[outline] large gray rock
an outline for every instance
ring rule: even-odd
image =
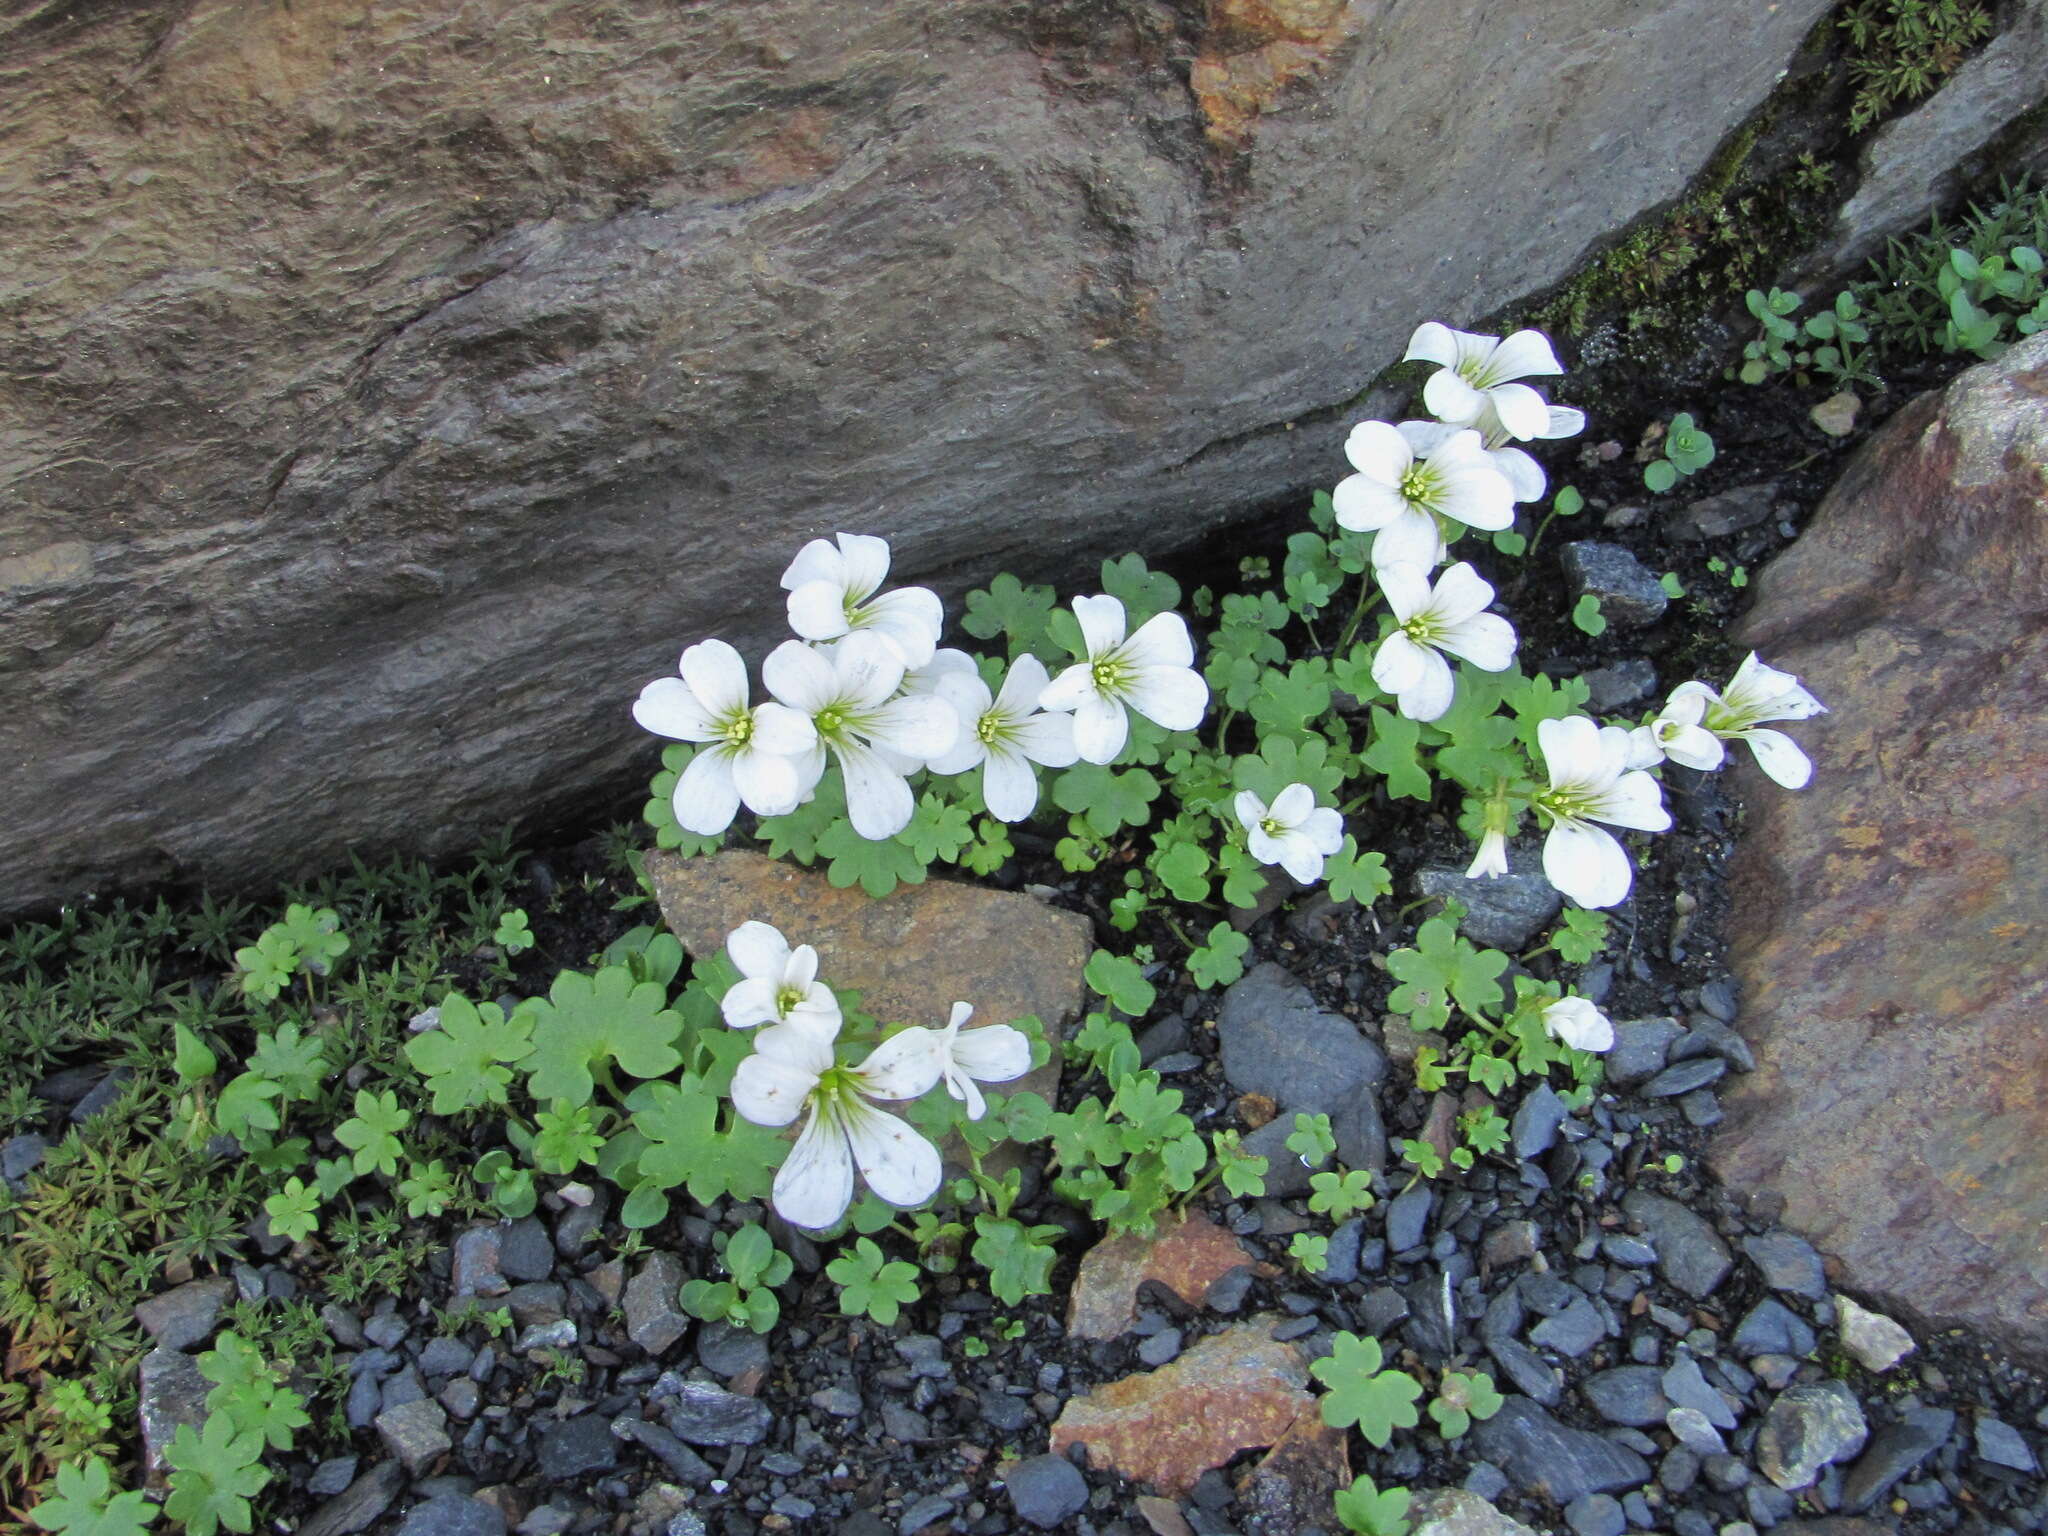
[[[147,5],[35,6],[0,27],[0,220],[13,258],[0,282],[0,618],[1,910],[177,869],[232,880],[330,861],[349,846],[461,847],[485,825],[580,803],[653,762],[625,705],[686,643],[715,629],[755,646],[781,628],[780,570],[803,538],[843,526],[893,537],[900,575],[959,590],[1003,566],[1074,580],[1083,556],[1138,544],[1154,554],[1279,491],[1335,479],[1351,401],[1426,316],[1466,322],[1557,281],[1608,231],[1673,197],[1768,90],[1828,0],[1786,0],[1729,29],[1715,0],[1443,0],[1442,4],[947,0],[675,6],[655,0],[505,0],[490,8],[305,0],[191,15]]]

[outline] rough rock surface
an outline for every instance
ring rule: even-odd
[[[1411,1536],[1533,1536],[1531,1529],[1498,1510],[1484,1497],[1464,1489],[1446,1488],[1417,1493],[1412,1500],[1408,1514],[1412,1529]]]
[[[2048,1261],[2039,1239],[2048,1211],[2048,1089],[2039,1019],[2048,1003],[2048,847],[2039,836],[2048,751],[2048,339],[2041,335],[1900,411],[1853,462],[1802,538],[1763,573],[1741,640],[1806,681],[1833,713],[1798,728],[1818,768],[1806,792],[1780,792],[1745,762],[1750,822],[1732,867],[1731,944],[1758,1068],[1731,1080],[1713,1159],[1731,1186],[1784,1196],[1785,1222],[1843,1261],[1842,1285],[1926,1321],[1957,1320],[1991,1332],[2037,1363],[2048,1359]]]
[[[1827,0],[1786,0],[1727,30],[1714,0],[1113,3],[904,0],[863,8],[805,0],[680,7],[657,0],[430,0],[400,7],[304,0],[287,7],[29,6],[0,21],[0,217],[14,258],[0,282],[0,621],[1,911],[174,871],[233,881],[331,864],[349,847],[465,848],[484,826],[581,802],[653,761],[624,706],[691,639],[766,640],[783,619],[775,579],[801,539],[845,525],[895,538],[901,575],[960,588],[1003,567],[1069,577],[1082,553],[1189,540],[1230,510],[1339,473],[1347,402],[1428,315],[1465,322],[1555,282],[1603,235],[1674,196],[1790,60]],[[1697,67],[1701,28],[1717,27],[1714,69]]]
[[[1270,1337],[1280,1318],[1266,1314],[1204,1339],[1177,1360],[1159,1369],[1108,1383],[1069,1401],[1051,1432],[1051,1450],[1057,1456],[1076,1443],[1087,1445],[1091,1465],[1111,1467],[1130,1480],[1151,1483],[1174,1496],[1185,1494],[1205,1470],[1222,1465],[1241,1450],[1277,1444],[1299,1418],[1319,1416],[1306,1368],[1294,1347]]]
[[[1236,1269],[1253,1265],[1254,1259],[1230,1233],[1197,1212],[1178,1220],[1162,1220],[1152,1237],[1128,1233],[1107,1237],[1086,1253],[1076,1274],[1068,1302],[1067,1333],[1077,1338],[1108,1340],[1120,1337],[1135,1321],[1138,1291],[1148,1281],[1165,1287],[1191,1308],[1204,1305],[1210,1285]]]
[[[773,923],[795,944],[808,943],[818,949],[822,979],[861,991],[863,1009],[884,1021],[944,1026],[954,1000],[975,1005],[974,1025],[1006,1023],[1029,1014],[1040,1018],[1054,1047],[1050,1061],[1013,1083],[992,1085],[998,1093],[1035,1091],[1054,1101],[1059,1077],[1057,1044],[1081,1004],[1081,973],[1094,946],[1088,918],[1052,908],[1030,896],[940,880],[904,887],[877,901],[856,887],[834,888],[824,875],[741,849],[686,859],[656,852],[644,860],[665,920],[693,956],[719,951],[731,930],[750,918]]]

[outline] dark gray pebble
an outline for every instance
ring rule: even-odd
[[[1704,1056],[1675,1062],[1639,1086],[1637,1092],[1645,1098],[1677,1097],[1718,1081],[1728,1071],[1728,1063],[1720,1057]]]
[[[1053,1455],[1042,1455],[1022,1461],[1005,1475],[1004,1484],[1016,1517],[1042,1529],[1050,1529],[1077,1514],[1087,1506],[1089,1492],[1085,1478],[1071,1462]]]
[[[1616,1492],[1639,1486],[1650,1478],[1650,1465],[1639,1455],[1598,1434],[1564,1426],[1529,1398],[1510,1396],[1497,1414],[1474,1428],[1472,1441],[1480,1454],[1501,1467],[1519,1490],[1565,1504],[1591,1493]]]

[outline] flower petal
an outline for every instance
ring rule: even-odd
[[[831,658],[837,697],[859,711],[878,709],[895,696],[907,669],[902,656],[893,645],[877,634],[856,630],[832,647]]]
[[[1438,493],[1432,500],[1432,509],[1467,526],[1493,531],[1507,528],[1514,522],[1514,489],[1490,460],[1482,457],[1472,462],[1450,465],[1440,472]]]
[[[1440,322],[1431,321],[1420,324],[1412,335],[1402,361],[1427,361],[1449,368],[1455,366],[1459,358],[1458,333]]]
[[[808,640],[828,640],[848,634],[850,627],[847,619],[844,591],[833,582],[820,580],[806,583],[791,591],[786,601],[788,625],[796,635]]]
[[[1166,611],[1149,618],[1125,643],[1121,655],[1128,663],[1143,667],[1191,668],[1194,654],[1186,622],[1178,613]]]
[[[1281,790],[1272,803],[1270,814],[1273,819],[1290,828],[1299,828],[1315,808],[1314,790],[1306,783],[1292,783]]]
[[[1209,688],[1202,676],[1190,668],[1178,666],[1147,666],[1138,668],[1126,691],[1126,701],[1130,708],[1168,730],[1192,730],[1199,726],[1209,703]]]
[[[1564,371],[1557,359],[1551,343],[1543,333],[1532,329],[1523,329],[1512,333],[1501,341],[1488,360],[1486,371],[1488,381],[1496,385],[1524,377],[1561,375]]]
[[[1767,729],[1756,729],[1743,734],[1742,739],[1747,741],[1759,765],[1767,775],[1785,789],[1802,789],[1812,777],[1812,764],[1803,751],[1784,733]]]
[[[1073,720],[1070,714],[1049,712],[1032,715],[1016,722],[1010,729],[1011,745],[1032,761],[1051,768],[1071,766],[1077,759]]]
[[[988,749],[983,771],[983,797],[990,815],[1005,823],[1013,823],[1027,819],[1036,808],[1039,792],[1037,774],[1024,754],[1008,746],[996,746]]]
[[[1257,830],[1268,817],[1268,806],[1254,791],[1241,789],[1234,798],[1233,808],[1240,823],[1248,830]]]
[[[1109,701],[1090,693],[1081,700],[1074,714],[1076,748],[1081,759],[1091,763],[1104,764],[1113,761],[1123,749],[1128,737],[1128,716],[1122,704]]]
[[[1661,785],[1644,770],[1629,770],[1621,773],[1612,786],[1601,796],[1598,809],[1592,813],[1597,819],[1612,824],[1645,831],[1666,831],[1673,822],[1664,804]]]
[[[735,968],[746,978],[765,978],[778,985],[782,982],[793,952],[784,935],[772,925],[758,920],[749,920],[732,929],[724,947]]]
[[[1341,851],[1345,835],[1341,813],[1333,807],[1317,807],[1304,819],[1299,831],[1319,852],[1327,856]]]
[[[642,728],[659,735],[681,740],[698,742],[714,740],[718,734],[714,721],[681,677],[665,677],[648,682],[632,707],[633,718]]]
[[[908,667],[923,667],[933,659],[943,624],[943,606],[937,594],[923,587],[906,587],[875,596],[860,611],[856,627],[883,635],[901,655]]]
[[[1316,883],[1322,876],[1325,856],[1307,837],[1298,832],[1291,832],[1281,839],[1281,867],[1294,879],[1304,885]]]
[[[1505,670],[1513,664],[1518,637],[1506,619],[1490,613],[1479,613],[1459,623],[1441,628],[1436,635],[1436,644],[1442,649],[1486,671],[1496,672]]]
[[[1390,633],[1383,639],[1374,655],[1371,670],[1373,681],[1386,693],[1398,695],[1417,686],[1431,654],[1427,648],[1416,643],[1403,632],[1397,630]]]
[[[752,751],[775,756],[796,756],[809,750],[816,744],[816,732],[808,716],[780,703],[765,702],[753,708],[752,731],[748,744]]]
[[[1700,726],[1681,723],[1659,737],[1658,744],[1664,757],[1685,767],[1701,771],[1711,771],[1719,768],[1725,760],[1725,748],[1720,738]]]
[[[721,743],[702,747],[680,774],[672,795],[672,808],[678,823],[687,830],[702,836],[714,836],[727,830],[737,812],[740,797],[731,772],[731,751]]]
[[[1541,500],[1547,489],[1547,478],[1540,464],[1526,452],[1512,445],[1488,450],[1488,460],[1510,485],[1515,503],[1531,503]]]
[[[1559,822],[1550,829],[1544,845],[1543,865],[1546,878],[1569,899],[1588,909],[1612,907],[1626,898],[1632,883],[1633,869],[1625,850],[1614,837],[1597,827],[1582,823]]]
[[[877,536],[839,532],[836,538],[842,562],[838,582],[850,600],[859,604],[878,591],[888,574],[891,563],[890,547],[886,540]]]
[[[1108,594],[1076,597],[1072,606],[1083,635],[1089,659],[1098,658],[1122,643],[1126,635],[1127,615],[1120,600]]]
[[[1444,368],[1432,375],[1425,383],[1423,395],[1425,406],[1443,422],[1465,427],[1478,419],[1487,407],[1487,396],[1461,378],[1449,368]]]
[[[720,1001],[722,1019],[729,1027],[742,1029],[780,1021],[777,1005],[778,985],[772,978],[765,976],[744,976],[727,989]]]
[[[817,1074],[799,1066],[757,1051],[740,1061],[729,1090],[736,1110],[752,1123],[772,1127],[790,1124],[801,1110],[817,1081]]]
[[[1553,788],[1592,779],[1599,774],[1602,752],[1598,728],[1589,717],[1570,716],[1560,719],[1546,719],[1538,722],[1538,741]]]
[[[938,1148],[902,1120],[857,1100],[845,1104],[843,1110],[846,1139],[850,1143],[854,1163],[876,1196],[894,1205],[908,1207],[920,1205],[937,1193],[943,1172]]]
[[[849,742],[836,747],[834,754],[842,770],[849,819],[858,835],[873,842],[891,838],[904,829],[914,814],[915,801],[904,776],[893,769],[878,753],[858,743]]]
[[[1076,710],[1086,699],[1095,696],[1091,670],[1087,663],[1079,663],[1066,668],[1045,687],[1038,700],[1039,708],[1049,711],[1062,712]]]
[[[1390,489],[1396,486],[1412,465],[1416,451],[1402,431],[1383,421],[1369,420],[1355,425],[1345,443],[1345,455],[1356,471],[1370,482]]]
[[[852,1202],[854,1154],[838,1116],[823,1106],[817,1106],[776,1176],[771,1196],[775,1211],[794,1226],[818,1229],[835,1225]]]
[[[865,718],[861,730],[873,745],[921,762],[928,762],[950,753],[962,731],[960,718],[946,698],[935,695],[909,695],[891,701]]]
[[[863,1092],[875,1099],[904,1100],[919,1097],[937,1084],[943,1070],[944,1056],[941,1034],[923,1026],[912,1026],[896,1033],[875,1047],[856,1071]]]
[[[1487,396],[1492,409],[1504,429],[1516,439],[1529,440],[1538,437],[1547,429],[1549,422],[1549,406],[1540,393],[1528,385],[1516,383],[1502,383],[1488,390]]]
[[[951,1049],[952,1062],[970,1077],[983,1082],[1006,1082],[1022,1076],[1031,1069],[1030,1038],[1010,1025],[993,1025],[960,1032],[955,1036]]]
[[[1420,673],[1410,685],[1397,693],[1397,706],[1400,713],[1410,719],[1424,722],[1436,720],[1449,709],[1454,697],[1454,678],[1448,663],[1434,650],[1418,648],[1424,662]]]
[[[1559,439],[1578,435],[1585,429],[1586,415],[1578,409],[1551,404],[1548,408],[1549,419],[1545,430],[1538,435],[1545,440]]]
[[[1461,561],[1448,567],[1438,576],[1428,605],[1433,618],[1443,625],[1454,626],[1485,610],[1494,601],[1495,589],[1467,562]]]
[[[1332,492],[1332,503],[1335,519],[1340,526],[1351,531],[1376,531],[1412,511],[1407,502],[1395,488],[1364,474],[1356,474],[1340,480]]]
[[[679,667],[683,679],[708,714],[716,720],[746,710],[749,698],[749,682],[745,663],[735,648],[722,640],[710,639],[688,647],[681,655]]]
[[[815,581],[827,581],[836,586],[841,585],[844,561],[839,549],[833,542],[820,538],[805,543],[783,574],[780,585],[786,590],[793,591],[804,584]]]
[[[792,757],[760,751],[750,746],[730,753],[730,770],[733,782],[742,802],[758,816],[788,815],[802,801],[803,785],[796,761]]]
[[[1375,566],[1375,575],[1397,623],[1405,623],[1430,606],[1431,588],[1427,567],[1419,563],[1388,560]]]
[[[1434,568],[1446,552],[1438,523],[1431,514],[1405,506],[1399,514],[1377,530],[1371,552],[1371,559],[1376,572],[1394,564],[1408,563],[1426,570]]]
[[[762,664],[764,685],[777,701],[809,718],[832,702],[838,692],[834,663],[820,652],[798,640],[783,641]]]

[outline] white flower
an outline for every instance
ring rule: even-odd
[[[1464,874],[1467,879],[1487,878],[1505,876],[1509,871],[1506,834],[1504,829],[1489,827],[1483,833],[1475,858]]]
[[[935,1145],[900,1119],[877,1109],[872,1101],[909,1099],[923,1094],[938,1081],[941,1066],[927,1042],[898,1035],[880,1044],[857,1069],[836,1064],[833,1034],[792,1022],[766,1027],[756,1037],[756,1049],[736,1070],[730,1092],[737,1111],[755,1124],[779,1128],[807,1111],[805,1126],[773,1181],[772,1202],[778,1213],[797,1227],[824,1228],[838,1221],[852,1201],[855,1168],[879,1198],[899,1206],[918,1206],[935,1194],[941,1181],[941,1159]]]
[[[746,921],[728,935],[726,951],[742,978],[728,989],[721,1001],[721,1013],[729,1027],[746,1028],[761,1024],[798,1024],[831,1037],[837,1033],[842,1017],[839,1002],[830,987],[818,981],[818,952],[808,943],[792,948],[780,931],[766,922]]]
[[[1442,366],[1424,385],[1424,402],[1444,422],[1460,427],[1476,427],[1489,419],[1513,438],[1524,440],[1548,435],[1552,422],[1549,405],[1533,387],[1513,381],[1536,375],[1560,375],[1563,371],[1547,338],[1535,330],[1520,330],[1503,339],[1454,330],[1437,322],[1425,322],[1412,335],[1403,360],[1425,360]]]
[[[1589,909],[1615,906],[1627,896],[1632,883],[1632,865],[1620,842],[1593,822],[1651,831],[1665,831],[1672,824],[1656,780],[1645,772],[1628,768],[1629,733],[1619,727],[1600,727],[1585,716],[1540,721],[1537,738],[1549,772],[1550,787],[1534,796],[1531,804],[1551,821],[1543,857],[1546,878],[1570,899]]]
[[[1722,695],[1701,682],[1686,682],[1672,692],[1664,713],[1668,715],[1676,708],[1699,708],[1698,725],[1715,738],[1746,741],[1763,771],[1783,788],[1800,789],[1810,780],[1813,766],[1802,750],[1784,733],[1761,728],[1766,721],[1807,719],[1828,709],[1792,675],[1765,665],[1753,651],[1744,660]]]
[[[1341,850],[1345,836],[1339,811],[1315,805],[1313,790],[1306,783],[1293,783],[1280,790],[1269,807],[1255,792],[1246,789],[1236,796],[1233,808],[1246,830],[1249,852],[1261,863],[1281,865],[1291,877],[1306,885],[1321,879],[1325,859]]]
[[[1005,823],[1027,819],[1038,804],[1039,785],[1033,763],[1061,769],[1077,761],[1073,716],[1068,714],[1038,712],[1038,702],[1049,682],[1043,663],[1027,653],[1013,662],[998,694],[993,694],[976,671],[952,672],[936,681],[935,690],[951,704],[960,719],[960,733],[952,751],[930,763],[932,773],[961,774],[979,765],[983,768],[983,796],[990,814]]]
[[[808,542],[782,575],[781,584],[788,591],[787,610],[792,631],[807,640],[824,641],[865,630],[883,638],[908,667],[920,667],[931,660],[943,623],[943,608],[938,596],[927,588],[913,587],[878,593],[890,567],[889,544],[880,537],[839,533],[836,546],[823,538]]]
[[[634,718],[645,730],[682,740],[709,744],[695,755],[674,786],[673,805],[679,825],[706,837],[727,830],[742,801],[759,816],[781,815],[795,809],[807,788],[800,759],[815,750],[816,736],[807,718],[781,704],[768,702],[749,708],[749,684],[745,665],[734,647],[720,640],[708,640],[688,647],[679,658],[679,677],[660,678],[646,685],[633,707]]]
[[[1376,568],[1401,561],[1432,570],[1442,560],[1446,547],[1444,520],[1489,530],[1506,529],[1514,520],[1514,491],[1506,478],[1488,461],[1479,433],[1465,429],[1444,434],[1435,423],[1405,423],[1397,428],[1379,420],[1357,424],[1346,441],[1345,452],[1357,473],[1341,480],[1332,492],[1335,520],[1347,530],[1376,532],[1371,558]]]
[[[1483,611],[1494,599],[1494,589],[1463,561],[1446,569],[1433,585],[1421,566],[1397,562],[1376,571],[1396,622],[1375,653],[1371,671],[1375,683],[1397,697],[1399,712],[1412,720],[1433,721],[1445,713],[1453,699],[1454,679],[1442,652],[1449,652],[1486,671],[1503,671],[1513,664],[1517,635],[1505,619]]]
[[[1548,1003],[1542,1010],[1543,1025],[1549,1034],[1575,1049],[1591,1052],[1605,1052],[1614,1044],[1613,1026],[1606,1015],[1589,1000],[1568,995]]]
[[[973,1013],[972,1005],[957,1001],[952,1008],[949,1023],[943,1030],[934,1031],[917,1026],[891,1037],[890,1045],[909,1036],[919,1037],[921,1047],[930,1051],[949,1094],[966,1105],[969,1119],[979,1120],[985,1114],[986,1102],[976,1083],[1012,1081],[1031,1070],[1030,1038],[1010,1025],[985,1026],[962,1032],[962,1026]]]
[[[1037,702],[1043,710],[1074,713],[1074,736],[1079,758],[1094,764],[1109,763],[1123,750],[1128,734],[1127,708],[1170,730],[1192,730],[1199,724],[1210,697],[1206,681],[1192,668],[1193,650],[1184,619],[1172,611],[1155,615],[1126,639],[1127,616],[1121,601],[1111,595],[1077,597],[1073,605],[1086,647],[1087,659],[1066,669],[1046,687]]]
[[[1487,462],[1510,483],[1514,503],[1540,501],[1547,489],[1547,478],[1540,464],[1528,453],[1513,445],[1512,437],[1489,411],[1473,429],[1480,433]],[[1408,436],[1417,453],[1426,454],[1432,447],[1464,428],[1439,422],[1403,422],[1400,429]],[[1549,405],[1549,421],[1540,438],[1559,438],[1575,435],[1584,429],[1585,417],[1579,410]]]
[[[1667,759],[1704,772],[1720,768],[1726,753],[1720,738],[1700,724],[1714,693],[1702,684],[1688,683],[1675,690],[1657,717],[1631,732],[1630,767],[1648,767]]]
[[[828,749],[843,771],[849,819],[860,836],[873,841],[892,837],[909,823],[915,807],[901,761],[923,763],[945,755],[957,740],[958,720],[951,706],[934,695],[895,696],[905,668],[899,655],[879,637],[858,630],[824,652],[790,640],[771,653],[763,667],[764,682],[776,698],[809,719],[818,739],[808,764],[806,789],[814,787]]]

